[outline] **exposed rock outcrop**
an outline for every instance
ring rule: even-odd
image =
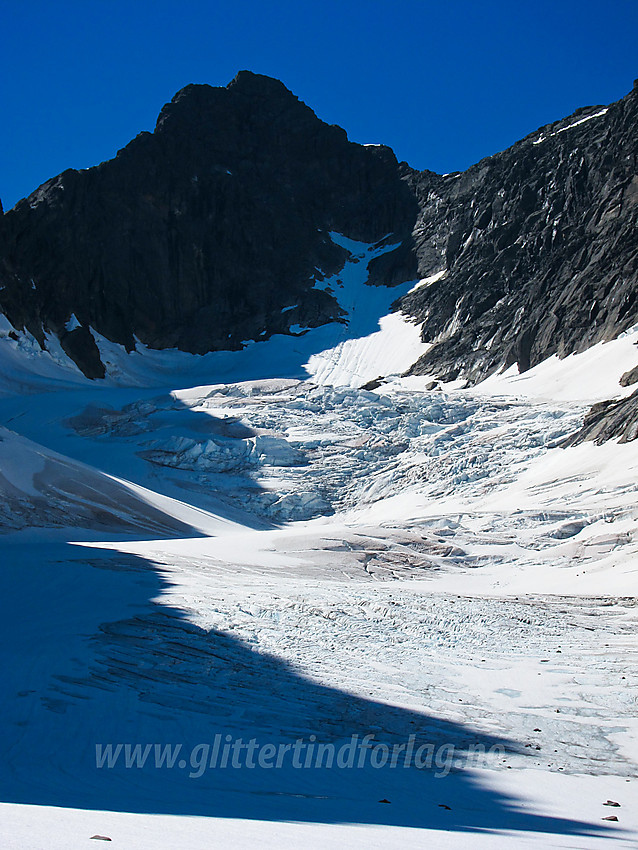
[[[631,396],[618,400],[606,401],[593,405],[586,417],[582,427],[579,431],[563,443],[564,447],[577,445],[586,441],[593,441],[599,445],[611,439],[616,439],[621,443],[629,442],[638,438],[638,389]]]

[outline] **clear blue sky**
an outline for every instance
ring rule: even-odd
[[[539,126],[567,115],[579,106],[614,101],[628,92],[638,74],[638,0],[486,0],[477,3],[466,0],[358,0],[205,2],[201,0],[0,0],[0,116],[0,194],[6,210],[45,180],[68,167],[84,168],[110,158],[140,130],[153,129],[159,108],[189,81],[225,85],[241,68],[278,77],[325,121],[342,125],[354,142],[384,142],[415,167],[444,172],[460,169],[507,146]]]

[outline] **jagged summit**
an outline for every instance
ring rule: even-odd
[[[327,235],[333,230],[370,243],[394,232],[398,243],[409,237],[417,214],[416,201],[401,176],[396,158],[388,151],[350,143],[343,129],[324,123],[278,81],[243,71],[226,87],[187,85],[161,111],[155,132],[140,134],[113,159],[85,172],[68,171],[44,185],[5,217],[8,248],[6,260],[11,270],[0,305],[14,327],[26,327],[44,344],[44,330],[52,331],[86,374],[99,377],[103,372],[89,328],[131,349],[137,339],[155,348],[176,347],[196,353],[241,347],[244,341],[287,332],[292,325],[312,327],[341,318],[342,312],[333,296],[313,287],[317,276],[333,273],[343,264],[346,254]],[[396,283],[416,272],[399,256],[397,268],[383,258]],[[67,331],[70,316],[75,315],[80,327]]]
[[[204,127],[208,128],[208,122],[214,120],[218,122],[234,114],[246,118],[250,114],[254,120],[266,118],[279,124],[289,122],[303,125],[312,124],[319,120],[311,108],[302,102],[278,79],[241,70],[227,86],[215,87],[205,84],[189,84],[176,93],[172,100],[163,107],[158,118],[156,130],[163,130],[173,122],[198,120],[204,122]],[[345,131],[338,127],[339,133],[345,135]]]

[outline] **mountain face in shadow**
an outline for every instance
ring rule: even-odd
[[[352,144],[342,129],[324,123],[277,80],[242,71],[227,87],[187,85],[162,109],[154,133],[141,133],[112,160],[82,172],[70,170],[49,181],[0,219],[0,308],[15,329],[27,328],[44,347],[46,331],[58,336],[63,348],[88,377],[103,377],[105,369],[90,329],[132,350],[137,339],[154,348],[176,347],[189,352],[240,349],[245,342],[348,319],[332,294],[316,284],[342,268],[348,255],[329,235],[330,231],[372,244],[390,235],[395,248],[370,263],[368,283],[391,286],[443,272],[439,279],[400,298],[395,305],[416,319],[432,348],[411,368],[414,373],[474,381],[516,362],[522,372],[553,354],[562,356],[614,337],[638,321],[638,87],[611,107],[585,107],[460,173],[440,175],[399,164],[389,147]]]
[[[132,350],[135,337],[154,348],[176,347],[193,353],[242,348],[241,340],[263,339],[297,325],[312,327],[342,318],[337,300],[312,286],[341,267],[348,255],[328,237],[331,230],[372,243],[395,231],[400,240],[410,235],[417,213],[416,199],[401,178],[396,158],[389,148],[351,144],[342,128],[326,125],[277,80],[242,71],[226,88],[189,84],[162,109],[154,133],[141,133],[112,160],[84,171],[69,170],[46,183],[4,217],[5,276],[1,307],[15,327],[25,326],[43,343],[43,327],[56,333],[69,356],[92,378],[105,374],[88,327]],[[415,275],[414,267],[394,272],[396,283]]]

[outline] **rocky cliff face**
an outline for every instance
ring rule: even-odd
[[[225,89],[190,84],[162,109],[154,133],[141,133],[112,160],[85,171],[68,171],[49,181],[0,219],[0,308],[16,328],[25,327],[44,345],[46,330],[59,335],[62,346],[89,377],[105,374],[90,328],[131,350],[137,338],[152,347],[177,347],[192,352],[240,348],[243,340],[265,339],[299,324],[310,327],[344,318],[336,299],[313,284],[342,267],[346,253],[328,237],[331,230],[369,243],[389,236],[401,245],[370,263],[370,284],[386,285],[435,276],[395,305],[422,322],[424,340],[434,344],[411,372],[474,381],[516,362],[521,372],[553,354],[562,356],[615,336],[638,321],[638,88],[610,107],[588,107],[561,121],[542,128],[509,149],[479,162],[466,172],[442,176],[398,164],[390,148],[351,144],[342,129],[324,124],[277,80],[242,71]]]
[[[325,124],[278,81],[243,71],[225,89],[190,84],[162,109],[154,133],[140,133],[115,159],[84,171],[69,170],[46,183],[4,216],[6,287],[0,294],[0,307],[15,327],[25,326],[41,341],[44,329],[57,333],[65,350],[91,378],[105,373],[89,327],[132,350],[136,337],[153,348],[176,347],[192,352],[241,348],[241,340],[264,339],[297,323],[311,327],[340,318],[341,310],[331,295],[313,287],[316,279],[340,269],[346,255],[327,235],[331,229],[360,240],[376,241],[392,232],[401,240],[410,234],[418,211],[416,201],[390,149],[351,144],[342,128]],[[384,257],[384,274],[397,282],[415,274],[414,260],[399,257],[396,269],[391,257]]]
[[[422,278],[444,269],[444,277],[404,298],[400,306],[423,321],[423,338],[435,344],[413,368],[413,373],[434,373],[441,378],[467,377],[472,383],[499,368],[516,362],[522,372],[553,354],[561,356],[584,350],[596,342],[610,339],[638,321],[638,86],[625,99],[608,107],[591,107],[537,131],[509,149],[479,162],[465,173],[443,176],[427,173],[406,175],[419,201],[420,212],[415,231],[415,249]]]

